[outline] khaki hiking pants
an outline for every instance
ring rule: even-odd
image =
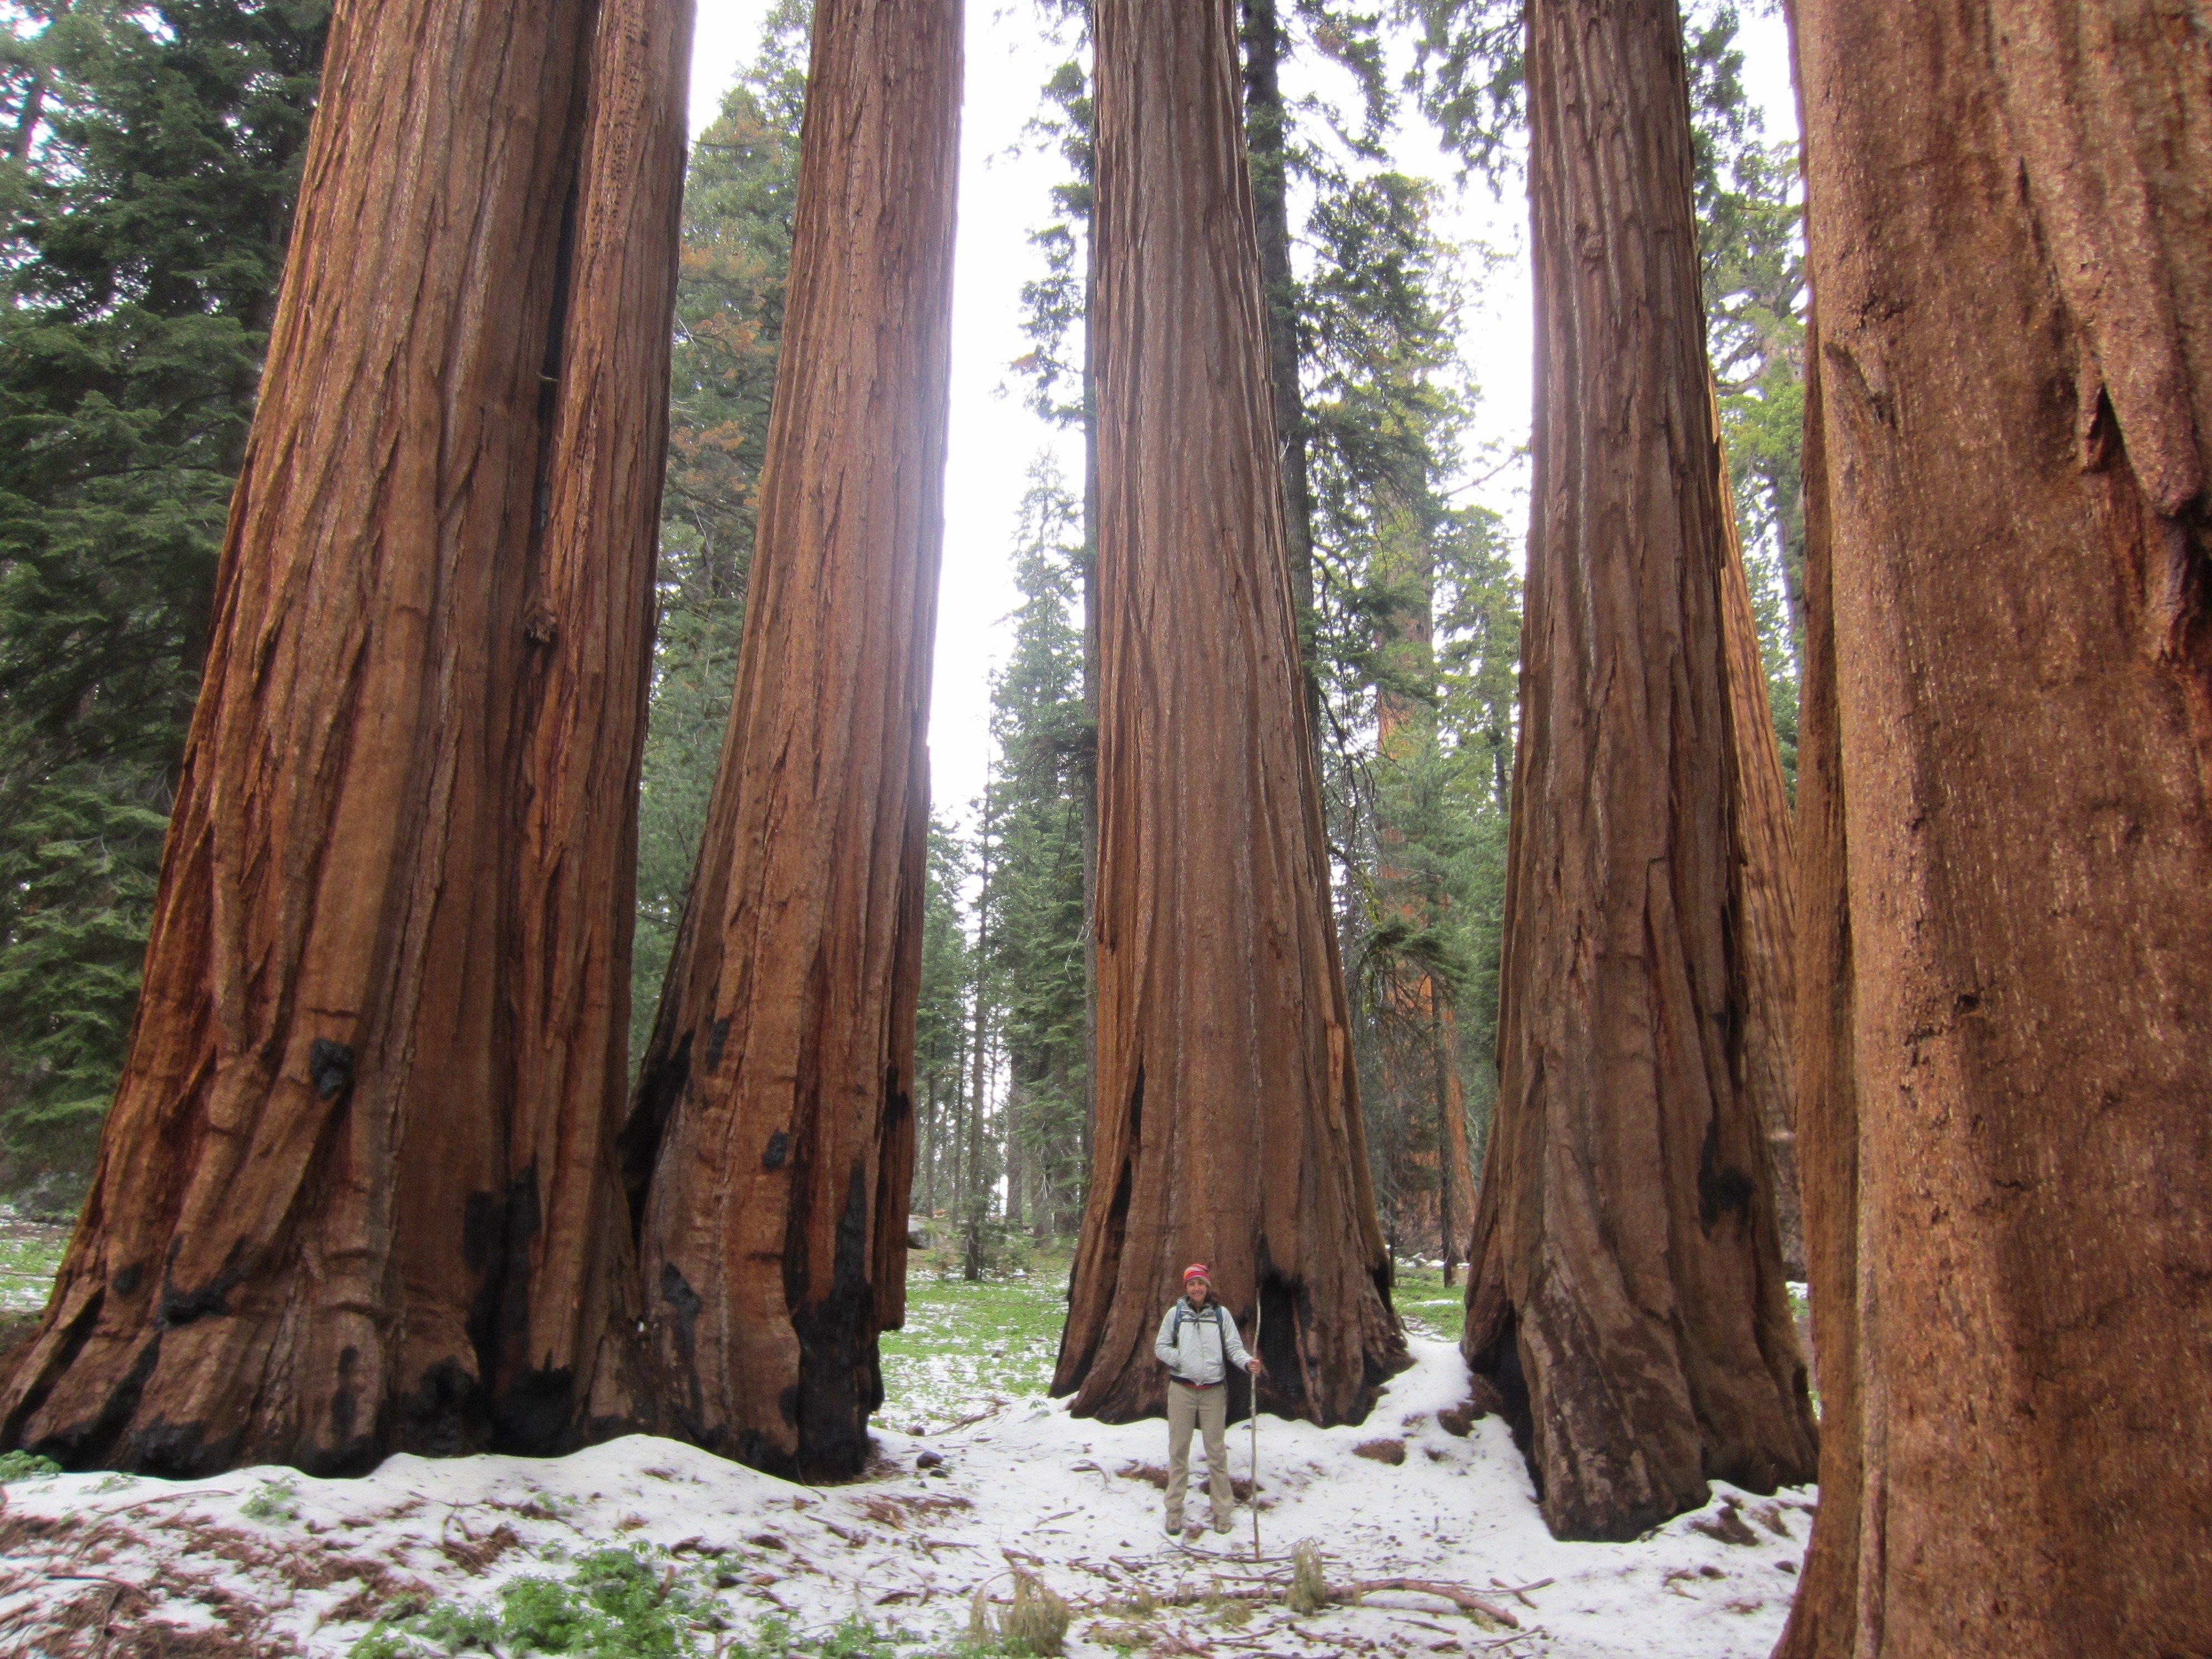
[[[1188,1484],[1191,1438],[1194,1423],[1202,1428],[1208,1467],[1207,1486],[1215,1529],[1226,1531],[1231,1521],[1233,1498],[1225,1445],[1227,1390],[1224,1383],[1202,1389],[1170,1379],[1168,1382],[1168,1415],[1170,1431],[1170,1470],[1166,1494],[1166,1524],[1170,1530],[1182,1531],[1185,1498]]]

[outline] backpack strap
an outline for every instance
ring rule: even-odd
[[[1178,1297],[1175,1310],[1170,1341],[1179,1343],[1180,1333],[1186,1320],[1196,1322],[1204,1321],[1209,1314],[1222,1345],[1222,1358],[1225,1366],[1227,1360],[1225,1338],[1221,1337],[1222,1325],[1221,1304],[1218,1301],[1210,1301],[1205,1314],[1194,1312],[1189,1308],[1187,1297]]]

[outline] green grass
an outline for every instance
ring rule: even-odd
[[[902,1431],[935,1430],[986,1410],[993,1401],[1044,1396],[1055,1364],[1065,1310],[1069,1254],[1065,1241],[1024,1252],[1007,1271],[970,1284],[961,1277],[951,1253],[915,1254],[908,1270],[905,1326],[881,1338],[885,1401],[879,1421]]]
[[[23,1220],[0,1215],[0,1310],[37,1310],[44,1308],[71,1230],[65,1226]]]
[[[1412,1334],[1459,1341],[1464,1325],[1464,1267],[1457,1271],[1453,1285],[1445,1287],[1439,1269],[1401,1265],[1396,1268],[1393,1302]]]
[[[909,1266],[906,1326],[881,1338],[886,1401],[878,1419],[887,1428],[933,1431],[982,1412],[994,1402],[1044,1396],[1049,1386],[1065,1315],[1070,1241],[1062,1240],[1017,1256],[1016,1267],[969,1284],[960,1276],[956,1252],[915,1253]],[[1447,1289],[1437,1269],[1400,1266],[1393,1302],[1413,1334],[1457,1342],[1464,1324],[1464,1269]]]

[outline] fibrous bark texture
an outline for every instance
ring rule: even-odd
[[[1749,995],[1730,679],[1723,643],[1728,540],[1711,416],[1690,193],[1690,131],[1678,15],[1671,0],[1534,0],[1527,33],[1539,385],[1518,755],[1510,842],[1500,1025],[1501,1092],[1477,1213],[1463,1351],[1513,1401],[1547,1522],[1562,1537],[1626,1538],[1705,1498],[1709,1476],[1759,1489],[1811,1477],[1815,1453],[1803,1365],[1787,1310],[1761,1121],[1745,1079],[1741,1038]]]
[[[1793,1042],[1796,1117],[1812,1310],[1815,1382],[1821,1404],[1820,1503],[1790,1624],[1778,1653],[1797,1659],[1855,1654],[1862,1481],[1862,1404],[1858,1332],[1858,1106],[1853,1068],[1853,993],[1846,840],[1826,458],[1818,436],[1825,426],[1817,315],[1807,331],[1804,483],[1803,642],[1796,817],[1796,977]]]
[[[1801,0],[1798,14],[1820,395],[1806,446],[1823,471],[1833,714],[1807,714],[1844,781],[1808,835],[1801,1058],[1823,1400],[1844,1402],[1824,1456],[1821,1514],[1785,1654],[2002,1656],[2212,1651],[2212,1397],[2203,1385],[2212,1334],[2212,781],[2207,479],[2212,477],[2212,47],[2197,13],[2154,1],[1948,0],[1903,11],[1857,0]]]
[[[401,0],[338,9],[258,412],[228,527],[208,669],[183,768],[133,1042],[88,1201],[35,1347],[0,1401],[7,1439],[69,1461],[188,1475],[250,1461],[358,1470],[391,1450],[557,1449],[629,1415],[620,1206],[611,1132],[620,1107],[634,788],[644,690],[690,15],[687,0],[537,1],[502,9]]]
[[[1791,817],[1724,457],[1717,441],[1714,464],[1721,491],[1720,515],[1726,542],[1722,611],[1724,665],[1729,698],[1736,922],[1746,980],[1740,1043],[1740,1079],[1758,1113],[1765,1137],[1784,1271],[1799,1280],[1807,1273],[1796,1137],[1791,1038],[1795,985],[1793,860]],[[1718,434],[1717,404],[1711,405],[1714,432]]]
[[[787,309],[738,683],[702,848],[624,1140],[655,1363],[670,1382],[661,1406],[665,1429],[765,1468],[824,1476],[855,1474],[866,1460],[866,1418],[881,1399],[877,1335],[901,1322],[912,1149],[911,1072],[928,796],[925,738],[942,519],[962,8],[957,0],[823,0],[817,6]]]
[[[1084,1414],[1124,1421],[1161,1408],[1164,1389],[1152,1340],[1185,1264],[1202,1259],[1248,1334],[1264,1303],[1265,1406],[1323,1423],[1358,1420],[1405,1353],[1368,1178],[1283,539],[1258,260],[1237,101],[1231,0],[1100,0],[1097,26],[1100,653],[1097,1115],[1092,1175],[1054,1386]]]

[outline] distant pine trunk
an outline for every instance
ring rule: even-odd
[[[1715,457],[1691,191],[1691,132],[1679,15],[1673,0],[1532,0],[1527,49],[1538,378],[1518,767],[1512,802],[1500,1022],[1501,1087],[1477,1212],[1463,1351],[1511,1402],[1547,1523],[1562,1538],[1626,1539],[1706,1498],[1710,1477],[1761,1490],[1811,1477],[1816,1452],[1804,1372],[1786,1301],[1763,1133],[1740,1050],[1753,970],[1737,875],[1741,805],[1724,623],[1729,538]]]
[[[1206,1261],[1222,1300],[1249,1329],[1263,1297],[1272,1408],[1326,1423],[1358,1419],[1406,1352],[1387,1294],[1389,1268],[1369,1186],[1282,527],[1259,270],[1238,107],[1231,0],[1101,0],[1097,9],[1098,495],[1100,848],[1096,912],[1099,996],[1096,1157],[1054,1385],[1082,1414],[1125,1421],[1160,1408],[1164,1391],[1152,1341],[1186,1263]]]
[[[926,716],[941,536],[961,28],[959,0],[822,0],[816,9],[788,291],[736,692],[703,842],[623,1142],[666,1430],[764,1468],[819,1478],[857,1474],[867,1456],[866,1419],[881,1400],[878,1333],[902,1320],[907,1206],[913,1157],[912,1067],[928,818]]]
[[[394,1450],[558,1449],[628,1416],[626,1269],[610,1138],[623,1071],[631,856],[683,151],[689,0],[535,1],[500,11],[398,0],[338,9],[258,415],[232,509],[208,660],[165,858],[141,1009],[91,1194],[39,1339],[0,1401],[6,1438],[68,1461],[188,1476],[255,1461],[354,1472]]]
[[[1276,0],[1241,0],[1246,139],[1267,327],[1269,379],[1283,494],[1285,550],[1300,635],[1301,661],[1308,681],[1308,696],[1318,706],[1318,684],[1312,659],[1315,597],[1311,520],[1312,512],[1298,341],[1297,286],[1290,254],[1286,116],[1279,79],[1285,44]]]
[[[2119,1],[1944,0],[1903,9],[1860,0],[1798,0],[1811,268],[1820,335],[1806,444],[1808,543],[1808,752],[1799,1068],[1824,1426],[1820,1515],[1783,1655],[1810,1659],[1875,1652],[1983,1659],[2204,1652],[2212,1637],[2212,47],[2178,9]]]

